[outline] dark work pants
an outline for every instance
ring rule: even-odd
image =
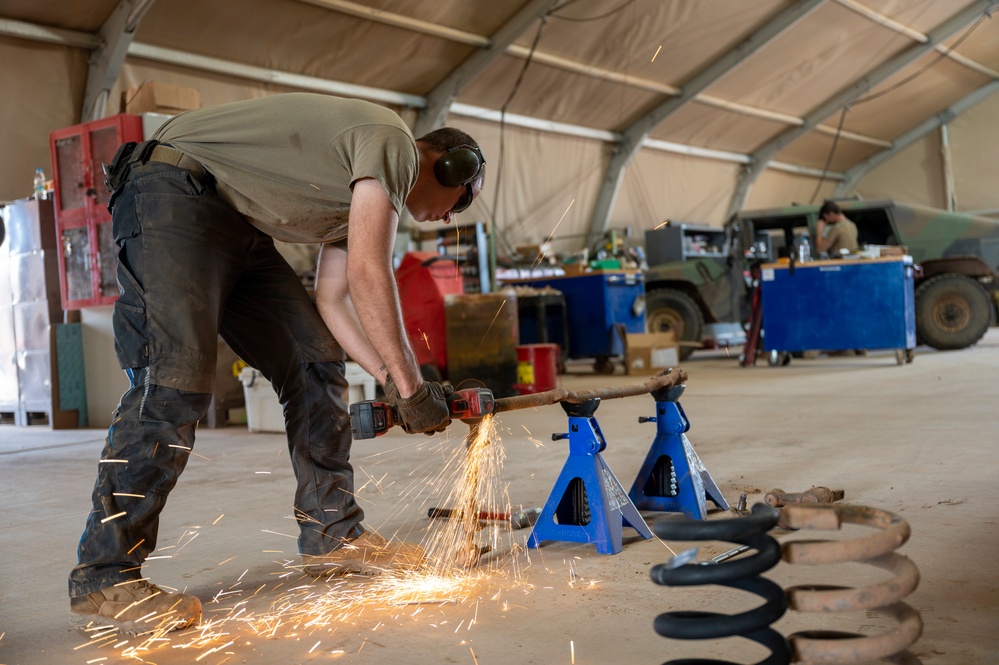
[[[256,229],[217,196],[216,191],[182,168],[154,162],[135,168],[130,180],[114,195],[113,234],[119,249],[118,281],[122,293],[114,305],[113,322],[116,354],[131,383],[118,404],[106,441],[93,494],[93,506],[78,548],[79,563],[70,574],[69,595],[79,597],[123,581],[141,577],[140,565],[156,547],[158,518],[192,451],[197,423],[208,411],[214,386],[218,334],[244,360],[271,381],[283,406],[290,454],[297,481],[295,513],[300,525],[299,547],[302,554],[321,555],[361,532],[362,512],[354,500],[353,472],[349,462],[351,435],[345,401],[344,354],[324,324],[301,281],[277,251],[271,238]]]

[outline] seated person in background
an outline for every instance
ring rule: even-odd
[[[839,258],[845,249],[849,253],[859,250],[857,226],[853,222],[844,216],[840,208],[835,202],[825,201],[819,212],[819,219],[816,226],[816,249],[819,255],[827,255],[832,258]]]

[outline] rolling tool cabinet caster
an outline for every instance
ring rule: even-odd
[[[790,364],[791,360],[791,353],[774,350],[768,352],[768,364],[771,366],[786,366]]]

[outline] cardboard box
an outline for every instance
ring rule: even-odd
[[[625,338],[625,370],[627,374],[650,376],[663,369],[677,367],[679,363],[679,348],[675,336],[671,331],[662,333],[654,333],[638,334],[628,333]]]
[[[131,114],[158,113],[173,115],[189,110],[200,108],[202,103],[199,90],[192,88],[156,81],[149,81],[139,86],[134,86],[129,88],[122,93],[122,112]]]

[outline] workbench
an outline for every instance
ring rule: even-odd
[[[846,350],[895,349],[898,364],[912,361],[916,341],[912,258],[907,255],[869,259],[825,260],[793,264],[764,264],[761,268],[764,349],[771,351],[771,364],[786,364],[789,352],[812,350],[831,351]]]

